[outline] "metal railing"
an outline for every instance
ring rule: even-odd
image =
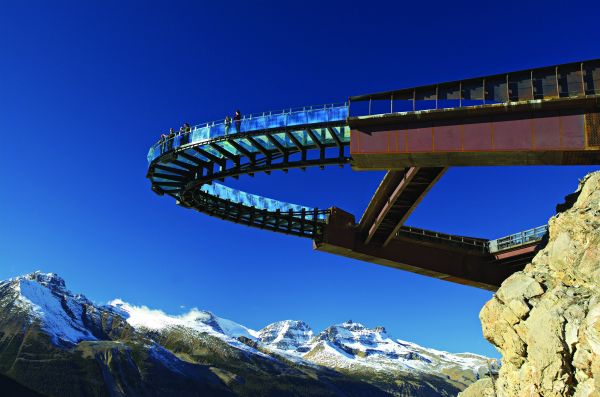
[[[185,144],[206,141],[217,137],[246,132],[319,123],[345,121],[348,115],[348,103],[339,103],[295,108],[245,115],[239,120],[232,120],[226,124],[224,120],[207,122],[190,127],[190,131],[170,135],[154,144],[150,149],[147,157],[150,162],[165,153]]]
[[[457,244],[470,246],[479,250],[485,251],[487,247],[487,240],[470,237],[453,235],[407,226],[402,226],[400,230],[396,234],[397,237],[403,234],[418,238],[427,239],[443,240]]]
[[[523,245],[534,243],[540,241],[548,231],[548,226],[545,225],[530,229],[507,236],[492,240],[488,240],[476,238],[448,234],[407,226],[402,226],[400,230],[396,233],[396,238],[406,234],[411,237],[429,240],[441,240],[463,246],[469,246],[484,252],[495,253],[517,247]]]
[[[533,103],[540,103],[544,100],[550,99],[567,98],[576,98],[600,95],[600,89],[594,89],[583,92],[579,91],[559,91],[556,95],[544,97],[543,95],[534,94],[532,98],[523,99],[516,95],[509,94],[504,100],[499,100],[491,98],[486,98],[426,99],[396,99],[392,96],[387,99],[373,99],[354,101],[349,102],[349,117],[372,116],[390,114],[406,114],[439,110],[450,110],[474,107],[490,107],[510,104]],[[600,80],[596,84],[600,87]]]
[[[454,109],[477,106],[511,105],[546,100],[583,98],[600,95],[600,58],[580,61],[477,77],[369,94],[352,96],[349,100],[350,116],[355,117],[385,114]]]
[[[529,244],[541,240],[548,231],[548,225],[544,225],[535,228],[513,234],[508,236],[493,240],[488,241],[488,249],[490,253],[495,253],[519,246]]]

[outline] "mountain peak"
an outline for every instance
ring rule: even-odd
[[[350,331],[359,331],[369,329],[360,323],[354,322],[351,320],[349,320],[341,324],[333,326],[343,328]]]
[[[148,330],[159,331],[170,328],[177,327],[183,327],[200,332],[208,333],[214,336],[228,338],[227,340],[234,339],[242,336],[254,340],[256,332],[252,330],[232,321],[219,317],[208,311],[201,310],[194,308],[183,314],[179,315],[170,315],[161,310],[151,309],[146,306],[137,306],[127,303],[120,299],[116,299],[108,302],[108,307],[125,319],[129,324],[135,328],[143,328]]]
[[[34,281],[50,289],[55,290],[66,291],[66,284],[63,278],[61,278],[58,274],[54,273],[44,273],[40,271],[35,271],[35,272],[25,275],[20,278],[24,279]]]
[[[103,349],[107,346],[121,346],[123,340],[143,340],[145,349],[154,357],[174,368],[182,368],[155,338],[163,338],[168,342],[173,337],[193,347],[197,340],[225,354],[252,361],[258,357],[279,361],[283,356],[285,362],[290,361],[299,365],[322,366],[330,368],[363,371],[385,371],[418,377],[422,374],[432,375],[458,372],[459,376],[471,379],[488,370],[486,358],[465,354],[456,355],[424,348],[411,343],[392,340],[381,326],[371,328],[350,320],[329,327],[315,336],[307,323],[297,320],[285,320],[272,323],[259,331],[255,331],[233,321],[221,318],[210,312],[194,308],[185,313],[170,315],[160,310],[130,304],[118,298],[100,307],[79,294],[75,295],[67,289],[65,281],[55,273],[43,273],[38,271],[5,281],[0,281],[0,330],[8,324],[13,329],[27,329],[33,327],[47,335],[54,346],[70,348],[85,341],[84,348]]]
[[[280,350],[291,351],[303,353],[309,350],[308,344],[313,336],[313,331],[305,322],[296,320],[283,320],[271,324],[265,327],[258,332],[258,338],[260,342],[268,347]]]
[[[6,291],[12,291],[12,301],[16,303],[15,307],[25,313],[29,319],[40,319],[40,325],[56,344],[74,344],[82,340],[95,340],[95,336],[88,330],[82,319],[85,305],[90,303],[84,296],[72,294],[66,287],[65,281],[55,273],[44,273],[37,271],[7,281],[1,284],[7,287]]]

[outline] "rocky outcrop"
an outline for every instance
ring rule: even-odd
[[[503,397],[522,396],[533,397],[542,396],[546,397],[571,396],[577,397],[600,396],[600,172],[594,172],[583,179],[576,194],[568,196],[568,202],[558,207],[559,213],[550,220],[548,243],[522,271],[514,274],[505,281],[492,299],[485,305],[480,314],[484,336],[502,352],[502,367],[495,385],[495,395]],[[471,389],[480,386],[474,385],[460,396],[478,395]]]
[[[490,377],[481,379],[474,383],[464,391],[457,396],[461,397],[495,397],[496,395],[493,381]]]

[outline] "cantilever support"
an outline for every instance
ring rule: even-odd
[[[428,241],[407,236],[392,239],[385,247],[378,245],[364,243],[355,223],[353,215],[337,208],[332,208],[324,234],[317,240],[313,240],[313,248],[317,250],[390,267],[444,280],[492,291],[496,291],[502,282],[510,275],[524,266],[523,261],[513,266],[508,266],[488,253],[460,247],[442,242]],[[531,255],[524,258],[531,259]]]
[[[398,231],[430,189],[436,183],[447,169],[442,167],[411,167],[403,171],[388,171],[374,195],[358,226],[359,233],[364,236],[364,244],[374,243],[386,246],[392,240]]]

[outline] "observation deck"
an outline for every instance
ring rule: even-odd
[[[431,188],[451,165],[528,164],[600,164],[600,59],[461,81],[353,97],[346,103],[313,106],[247,115],[237,122],[214,121],[193,126],[189,131],[163,139],[152,146],[148,154],[149,167],[147,175],[156,194],[172,196],[178,205],[240,224],[312,239],[316,249],[494,291],[506,277],[524,266],[543,244],[547,228],[543,226],[495,240],[445,234],[405,225],[406,220]],[[353,216],[336,207],[323,209],[285,202],[234,189],[224,184],[228,178],[310,167],[343,166],[350,163],[353,169],[384,169],[388,171],[359,222]],[[375,110],[377,102],[387,102],[389,109]],[[526,124],[534,127],[534,135],[519,128]],[[360,103],[368,103],[367,114],[360,115]]]
[[[348,113],[347,104],[330,104],[249,115],[227,126],[223,121],[205,123],[192,127],[190,132],[174,136],[153,145],[148,153],[149,167],[148,176],[152,182],[152,189],[159,194],[167,194],[175,198],[179,205],[197,209],[208,214],[239,223],[284,233],[306,237],[315,237],[321,234],[327,219],[328,210],[308,207],[276,200],[237,190],[216,182],[246,174],[252,176],[258,172],[270,173],[277,170],[285,172],[294,168],[321,167],[347,164],[350,160],[347,153],[350,140],[349,129],[346,124]]]

